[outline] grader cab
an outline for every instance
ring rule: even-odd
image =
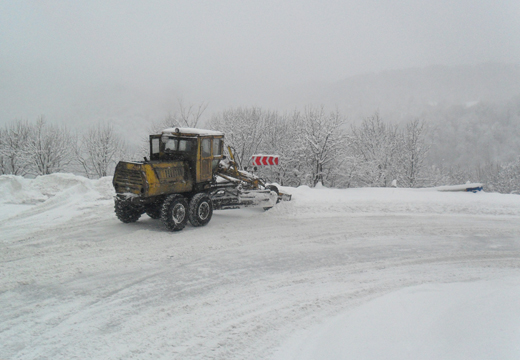
[[[116,192],[115,203],[115,213],[122,222],[128,223],[137,221],[144,212],[154,219],[160,219],[170,231],[181,231],[189,221],[194,226],[203,226],[209,222],[215,209],[238,208],[244,206],[257,206],[268,209],[281,200],[290,200],[290,196],[280,193],[276,186],[266,184],[255,175],[239,169],[229,148],[229,158],[224,157],[224,134],[216,131],[188,128],[171,128],[163,130],[160,134],[150,135],[150,157],[138,162],[119,162],[115,171],[113,183]]]

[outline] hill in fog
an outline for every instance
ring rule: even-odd
[[[331,109],[336,107],[354,123],[377,112],[385,121],[399,123],[415,118],[423,119],[430,127],[429,140],[432,145],[429,157],[430,163],[450,167],[475,168],[484,164],[515,161],[520,154],[520,65],[487,63],[478,65],[452,66],[435,66],[397,70],[393,70],[350,77],[334,83],[309,84],[291,90],[284,107],[288,109],[301,108],[309,104],[317,105],[322,104]]]
[[[429,111],[433,108],[444,108],[454,105],[473,105],[479,102],[502,102],[520,95],[520,65],[488,63],[479,65],[449,66],[435,66],[397,70],[393,70],[350,77],[334,83],[322,83],[308,84],[289,90],[287,95],[279,97],[286,100],[280,106],[286,108],[302,107],[308,104],[323,104],[329,107],[337,107],[353,120],[368,116],[377,111],[386,119],[397,121],[413,116],[417,116]]]

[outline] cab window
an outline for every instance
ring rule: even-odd
[[[211,155],[211,139],[207,138],[208,139],[203,139],[201,145],[202,157],[210,157]]]
[[[160,150],[159,145],[159,138],[153,138],[152,141],[152,154],[158,154]]]
[[[176,151],[177,149],[177,144],[178,140],[177,139],[169,138],[165,143],[165,151]]]
[[[221,139],[213,139],[213,156],[219,156],[222,154],[221,149]]]
[[[192,142],[188,140],[180,140],[179,143],[179,151],[182,151],[189,152],[191,149]]]

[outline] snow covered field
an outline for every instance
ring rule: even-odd
[[[66,174],[55,174],[30,180],[11,176],[0,176],[0,359],[349,359],[520,359],[520,196],[485,193],[440,192],[433,189],[285,189],[293,195],[293,201],[281,203],[267,213],[257,209],[215,211],[212,221],[204,228],[187,227],[180,233],[167,233],[160,222],[144,216],[136,224],[122,224],[114,217],[111,178],[92,180]]]

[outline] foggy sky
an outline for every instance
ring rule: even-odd
[[[357,74],[438,64],[443,65],[476,64],[486,62],[520,63],[520,1],[492,0],[425,1],[409,0],[378,1],[368,0],[318,1],[302,0],[275,1],[155,0],[22,1],[0,0],[0,124],[19,118],[35,119],[40,113],[55,121],[78,122],[117,119],[127,116],[151,120],[175,110],[177,97],[191,103],[207,102],[212,111],[239,105],[272,106],[280,90],[316,82],[333,82]]]

